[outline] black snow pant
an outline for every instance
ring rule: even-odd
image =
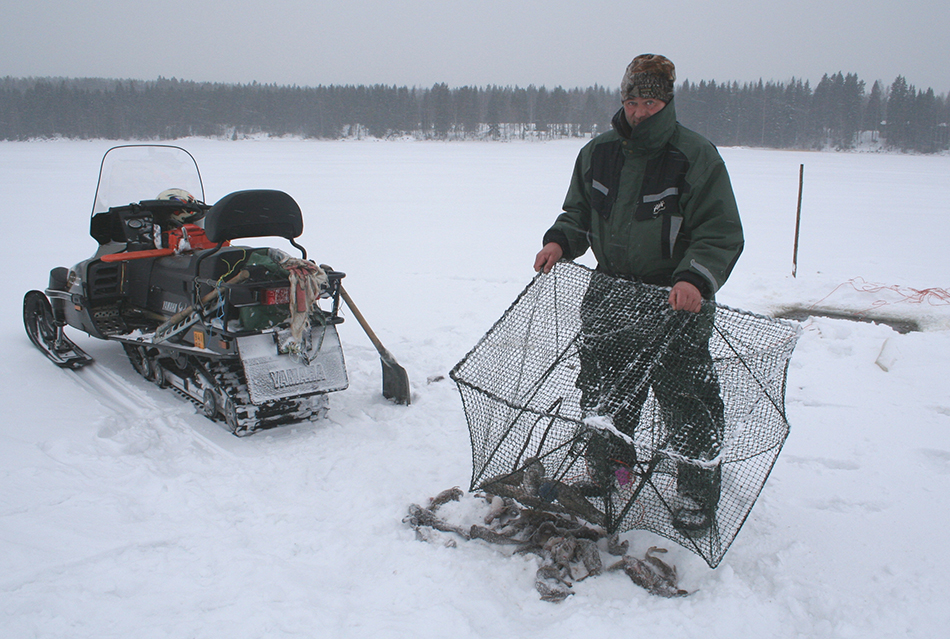
[[[715,316],[715,306],[706,304],[698,314],[672,310],[667,301],[668,292],[661,289],[616,280],[600,273],[594,273],[581,305],[580,371],[576,384],[582,392],[581,406],[586,416],[609,416],[618,430],[635,439],[638,428],[650,429],[651,447],[675,453],[678,492],[712,511],[717,506],[720,490],[720,468],[713,461],[721,449],[724,425],[723,408],[718,379],[708,347]],[[598,434],[589,441],[587,454],[595,483],[610,484],[618,464],[630,466],[639,462],[635,448],[617,437]],[[640,425],[641,415],[652,388],[659,420]]]

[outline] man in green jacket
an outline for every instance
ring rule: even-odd
[[[536,255],[535,270],[548,272],[559,259],[575,259],[591,248],[599,264],[581,306],[581,371],[576,384],[582,390],[582,406],[588,414],[609,415],[615,428],[633,437],[650,386],[661,409],[669,438],[668,447],[677,461],[677,502],[672,523],[680,530],[701,531],[709,527],[719,500],[720,471],[718,462],[723,428],[723,406],[707,343],[713,327],[714,308],[701,302],[712,299],[728,277],[743,248],[743,234],[735,200],[724,162],[710,141],[677,123],[673,100],[674,64],[662,55],[644,54],[633,59],[621,82],[622,109],[612,118],[613,129],[592,139],[579,153],[562,213],[544,236],[542,250]],[[611,277],[670,288],[666,308],[634,308],[631,301],[605,297]],[[658,346],[643,329],[674,311],[699,314],[677,338]],[[618,451],[616,441],[603,451],[591,446],[587,457],[601,457],[591,465],[602,469],[633,460],[634,450]],[[649,371],[649,384],[627,388],[631,361],[647,356],[663,360]],[[594,470],[594,482],[612,482],[611,473]],[[641,328],[629,330],[632,315]]]

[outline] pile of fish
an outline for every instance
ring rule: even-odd
[[[487,492],[476,495],[477,499],[484,499],[489,507],[483,523],[466,526],[451,523],[437,513],[440,507],[463,497],[463,491],[457,487],[444,491],[431,500],[426,508],[413,503],[404,522],[415,530],[418,539],[433,542],[442,539],[435,531],[450,533],[467,541],[476,540],[513,547],[515,552],[536,554],[541,559],[534,585],[544,601],[559,602],[573,594],[572,583],[609,571],[622,570],[635,583],[653,594],[666,597],[686,596],[688,592],[677,587],[677,569],[658,558],[666,549],[651,547],[641,559],[628,554],[628,541],[619,542],[618,535],[609,535],[599,526],[584,520],[558,504],[536,497],[537,491],[523,491],[524,476],[520,486],[511,483],[512,478],[506,477],[508,481],[482,484]],[[600,549],[619,559],[605,568]],[[535,480],[529,467],[525,473],[528,484]],[[450,538],[445,545],[457,546],[455,539]],[[507,494],[492,494],[489,489]]]

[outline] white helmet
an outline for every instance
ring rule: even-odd
[[[164,200],[177,201],[192,205],[197,202],[193,195],[184,189],[174,188],[163,190],[155,199]],[[179,210],[171,215],[172,219],[181,224],[188,222],[200,216],[201,212],[194,210]]]

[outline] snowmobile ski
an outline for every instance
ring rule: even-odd
[[[28,292],[24,299],[24,322],[27,333],[33,343],[52,361],[59,366],[65,368],[79,368],[92,362],[93,358],[81,349],[66,336],[62,324],[56,322],[49,300],[43,292],[34,290]]]

